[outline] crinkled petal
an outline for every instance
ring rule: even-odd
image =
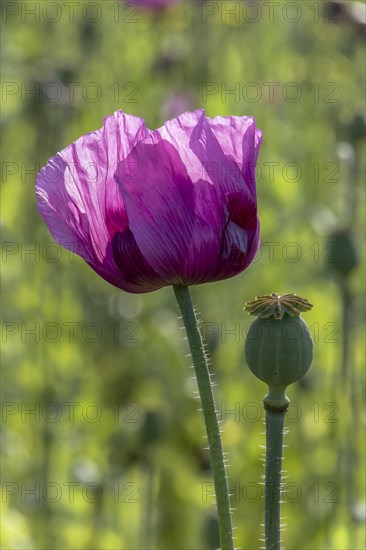
[[[250,264],[256,253],[259,246],[259,228],[260,228],[256,205],[252,202],[248,202],[248,198],[244,193],[237,192],[227,194],[229,213],[229,219],[224,233],[222,253],[225,261],[223,262],[224,270],[222,273],[222,278],[229,277],[243,270]]]
[[[238,191],[246,191],[255,201],[255,168],[263,133],[257,128],[253,117],[236,117],[236,116],[208,118],[203,110],[196,111],[185,113],[173,120],[166,122],[163,127],[155,131],[180,151],[182,160],[187,167],[188,174],[193,181],[203,179],[211,182],[219,188],[223,194]]]
[[[116,180],[119,184],[129,221],[129,226],[140,250],[150,265],[169,283],[183,283],[177,275],[182,274],[187,253],[193,236],[194,218],[195,213],[193,187],[185,168],[175,148],[166,141],[148,139],[137,144],[128,157],[121,162],[116,173]]]
[[[142,254],[129,227],[122,233],[117,232],[112,239],[111,244],[112,254],[116,264],[123,274],[137,285],[144,288],[144,291],[151,291],[160,288],[166,284],[164,280],[157,274]]]
[[[111,242],[116,233],[127,236],[128,221],[121,195],[114,179],[114,175],[119,162],[128,155],[137,142],[150,133],[142,119],[119,112],[105,118],[103,128],[82,137],[51,159],[38,175],[36,189],[38,200],[38,208],[56,241],[66,248],[80,255],[102,276],[113,284],[130,291],[145,292],[140,275],[137,276],[138,282],[134,280],[129,266],[127,270],[129,275],[124,274],[121,262],[116,263],[115,254]]]
[[[198,275],[196,282],[221,279],[238,273],[249,265],[259,245],[259,225],[256,204],[255,169],[262,137],[261,131],[256,128],[255,120],[251,117],[222,117],[208,118],[201,109],[191,113],[189,112],[165,123],[163,127],[152,133],[144,142],[159,138],[169,141],[177,150],[194,185],[194,195],[201,197],[195,201],[196,227],[198,235],[204,236],[204,230],[197,220],[204,220],[204,223],[216,229],[215,238],[209,242],[216,242],[214,247],[201,242],[199,247],[190,247],[187,257],[185,274]],[[251,227],[245,227],[242,219],[251,217]]]
[[[152,133],[134,148],[130,155],[120,165],[116,174],[130,223],[130,228],[143,255],[154,269],[168,283],[195,284],[224,278],[239,272],[247,265],[246,259],[258,226],[255,200],[248,191],[243,176],[239,172],[240,184],[236,200],[228,198],[236,194],[225,193],[219,182],[211,182],[200,159],[189,150],[189,145],[179,132],[174,146],[160,136],[167,135],[163,128]],[[190,125],[191,136],[203,119],[200,111],[186,117]],[[195,175],[195,180],[188,176],[188,172]],[[208,180],[198,178],[205,174]],[[208,150],[205,160],[211,154]],[[216,151],[213,160],[219,155]]]

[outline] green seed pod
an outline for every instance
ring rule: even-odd
[[[293,294],[287,294],[281,297],[276,294],[261,296],[246,305],[245,309],[254,315],[258,315],[257,319],[253,322],[248,332],[244,348],[246,361],[250,370],[261,380],[269,385],[269,393],[264,399],[264,403],[267,408],[282,410],[287,408],[289,400],[285,392],[287,386],[303,378],[310,367],[313,353],[313,345],[310,333],[307,325],[300,315],[300,311],[306,311],[312,307],[309,302]]]
[[[339,229],[335,231],[328,237],[328,241],[326,246],[328,250],[328,257],[326,258],[327,268],[343,277],[347,277],[359,264],[359,258],[357,248],[354,237],[349,229]]]

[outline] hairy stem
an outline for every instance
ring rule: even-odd
[[[206,428],[211,458],[217,506],[220,534],[221,550],[234,550],[229,495],[225,464],[218,419],[207,361],[199,328],[188,288],[183,286],[174,286],[174,291],[182,316],[186,331],[196,375]]]
[[[275,410],[267,407],[266,412],[266,453],[265,476],[265,546],[266,550],[280,550],[280,504],[281,482],[282,457],[283,447],[283,437],[285,410]]]

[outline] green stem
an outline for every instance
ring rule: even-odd
[[[229,495],[224,457],[216,408],[211,384],[209,371],[202,340],[188,287],[182,286],[174,286],[174,291],[182,316],[186,331],[196,375],[208,440],[211,457],[220,532],[221,550],[234,550]]]
[[[285,410],[278,410],[266,408],[266,453],[265,476],[265,546],[266,550],[280,550],[280,504],[281,482],[282,457],[283,445],[283,432],[284,426]]]

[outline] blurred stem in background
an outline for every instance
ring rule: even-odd
[[[154,503],[154,467],[152,458],[148,458],[144,466],[143,472],[145,480],[145,496],[143,504],[143,515],[141,523],[141,548],[148,550],[154,547],[154,533],[155,519],[154,515],[155,510]]]
[[[85,549],[85,550],[89,550],[91,548],[98,550],[101,546],[101,535],[103,531],[104,519],[104,498],[107,489],[107,485],[103,479],[103,481],[100,486],[101,490],[99,495],[96,493],[93,497],[91,515],[90,521],[91,521],[90,539]]]
[[[359,264],[357,249],[353,238],[352,227],[356,218],[357,196],[357,168],[355,148],[349,143],[343,142],[338,144],[338,155],[344,167],[343,171],[345,180],[341,193],[341,200],[340,225],[331,234],[328,239],[328,246],[334,250],[334,260],[328,265],[336,277],[340,299],[341,309],[340,318],[341,324],[342,346],[339,376],[334,378],[335,383],[332,389],[333,399],[337,402],[336,396],[346,393],[349,405],[348,412],[344,417],[346,426],[344,436],[340,438],[341,443],[336,475],[338,480],[344,480],[345,494],[344,506],[350,523],[355,520],[354,512],[357,506],[356,481],[358,460],[357,455],[357,438],[360,414],[359,410],[357,389],[358,383],[355,370],[352,337],[356,312],[350,284],[350,275]],[[357,533],[355,529],[349,529],[348,543],[350,548],[355,548]],[[339,425],[334,425],[335,429],[339,429]]]
[[[42,488],[48,487],[52,478],[52,472],[51,468],[52,462],[52,455],[55,443],[54,426],[46,420],[44,420],[41,433],[43,454],[40,471],[41,483]],[[42,523],[42,528],[40,531],[42,534],[43,548],[55,548],[55,544],[53,528],[53,510],[48,499],[43,494],[41,511]],[[52,388],[46,386],[41,395],[41,403],[51,403],[55,401]]]
[[[224,455],[222,447],[218,417],[210,377],[206,355],[196,316],[189,292],[188,287],[174,285],[174,291],[179,306],[186,331],[196,375],[208,440],[211,457],[219,524],[220,532],[221,550],[234,550],[228,484],[225,465]]]

